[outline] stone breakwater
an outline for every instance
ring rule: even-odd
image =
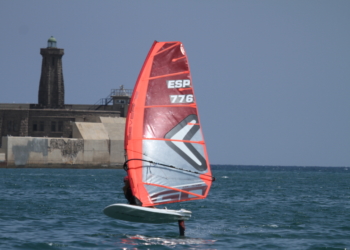
[[[48,167],[51,168],[55,167],[66,168],[121,168],[124,161],[124,152],[110,149],[116,149],[116,143],[119,147],[122,142],[121,141],[105,140],[92,140],[69,138],[43,138],[21,137],[2,137],[2,147],[0,153],[0,167],[5,168],[19,167],[40,168]],[[122,149],[122,147],[117,148]]]

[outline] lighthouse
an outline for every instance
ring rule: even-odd
[[[39,88],[38,99],[38,103],[40,107],[45,108],[57,109],[64,108],[64,84],[62,66],[62,57],[64,54],[64,49],[57,48],[57,41],[52,35],[48,40],[47,44],[47,48],[41,48],[40,53],[42,56],[42,64],[40,81]]]

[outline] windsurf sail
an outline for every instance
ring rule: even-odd
[[[147,56],[136,83],[131,99],[128,112],[125,131],[125,147],[127,160],[124,165],[129,175],[131,188],[138,204],[144,206],[150,206],[199,199],[203,199],[208,195],[213,179],[208,158],[206,147],[202,133],[188,60],[184,47],[181,42],[154,42]]]

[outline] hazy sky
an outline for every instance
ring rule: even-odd
[[[93,104],[101,98],[109,96],[110,90],[123,85],[127,88],[132,89],[140,69],[153,41],[181,41],[185,46],[191,68],[194,87],[204,134],[211,164],[220,164],[326,166],[350,166],[350,1],[282,1],[223,1],[89,1],[85,0],[67,1],[4,1],[0,2],[0,103],[37,103],[42,58],[40,54],[40,48],[45,48],[50,35],[56,37],[58,47],[64,49],[63,66],[66,104]]]

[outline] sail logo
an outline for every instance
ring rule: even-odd
[[[189,88],[191,87],[191,83],[189,79],[184,79],[182,80],[168,80],[166,81],[167,85],[167,86],[169,89],[174,88]]]
[[[190,142],[200,129],[198,118],[196,115],[190,115],[187,117],[172,129],[165,135],[165,139],[171,139],[170,141],[166,141],[167,145],[169,146],[178,154],[198,171],[203,171],[207,170],[207,166],[206,161],[203,155],[195,148],[194,144],[202,146],[199,144]]]

